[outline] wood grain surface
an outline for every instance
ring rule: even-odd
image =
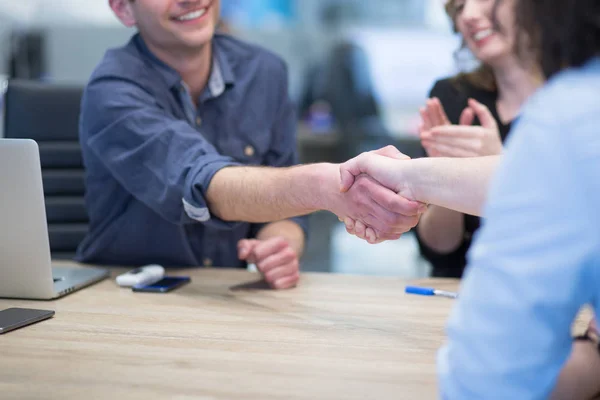
[[[303,274],[299,287],[286,291],[273,291],[257,281],[258,275],[243,270],[203,269],[169,271],[169,275],[191,275],[192,283],[168,294],[138,293],[117,286],[113,278],[124,270],[114,269],[111,278],[55,301],[0,300],[0,308],[23,307],[56,310],[54,318],[0,336],[0,399],[390,399],[436,399],[435,353],[444,340],[444,326],[454,299],[404,295],[406,281],[400,279],[326,274]],[[431,280],[410,282],[448,290],[457,290],[457,280]],[[584,314],[577,328],[582,329],[589,316]]]

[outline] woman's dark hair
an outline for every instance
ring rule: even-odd
[[[595,56],[600,55],[600,0],[516,0],[515,11],[516,15],[517,43],[517,54],[522,58],[529,58],[533,55],[539,63],[546,78],[549,78],[566,67],[574,67],[581,66]],[[504,0],[496,0],[495,8]],[[494,20],[497,26],[496,14],[494,10]]]

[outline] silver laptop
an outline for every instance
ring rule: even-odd
[[[88,267],[78,268],[52,268],[43,191],[39,149],[35,141],[27,139],[0,139],[0,297],[32,299],[54,299],[62,296],[108,277],[108,270]]]

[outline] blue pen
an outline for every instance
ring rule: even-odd
[[[411,286],[407,286],[404,293],[412,294],[428,296],[438,296],[452,298],[457,298],[458,296],[457,292],[452,292],[424,287]]]

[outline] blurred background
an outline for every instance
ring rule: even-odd
[[[244,40],[259,44],[275,52],[287,61],[290,74],[290,93],[298,108],[298,143],[302,162],[343,161],[361,152],[392,144],[411,157],[422,156],[415,134],[419,119],[418,112],[435,80],[457,72],[454,54],[460,43],[458,38],[453,34],[441,0],[222,0],[222,29]],[[124,44],[135,31],[122,26],[109,9],[107,0],[0,0],[0,94],[6,86],[6,80],[10,77],[83,85],[107,49]],[[323,212],[312,215],[310,237],[302,268],[307,271],[414,277],[428,276],[429,266],[421,259],[413,233],[408,233],[399,240],[372,246],[350,236],[334,215]]]

